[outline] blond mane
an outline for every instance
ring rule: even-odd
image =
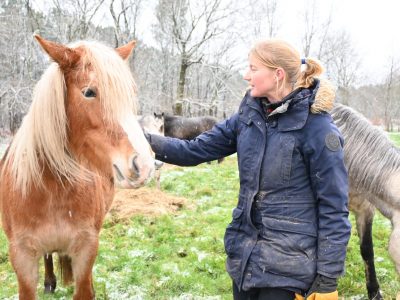
[[[43,170],[47,166],[60,183],[67,181],[71,183],[84,180],[92,180],[93,174],[77,162],[68,148],[67,127],[68,122],[65,109],[66,86],[63,74],[56,63],[52,63],[42,76],[35,87],[31,106],[11,144],[3,165],[2,173],[7,172],[11,175],[15,188],[21,191],[25,196],[32,185],[43,187]],[[117,122],[136,113],[136,86],[127,63],[118,54],[115,50],[95,42],[80,42],[70,46],[71,48],[85,46],[85,54],[81,59],[82,66],[90,66],[96,75],[99,84],[98,88],[101,102],[104,110],[104,118],[113,123]]]

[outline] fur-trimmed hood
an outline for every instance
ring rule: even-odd
[[[313,113],[317,113],[328,112],[333,108],[335,99],[335,88],[330,81],[329,81],[325,79],[317,79],[319,82],[319,86],[316,91],[314,102],[311,106],[310,111]]]

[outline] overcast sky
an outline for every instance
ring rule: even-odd
[[[332,11],[332,27],[335,29],[345,29],[351,36],[354,46],[362,60],[361,70],[367,77],[369,82],[379,81],[383,78],[387,69],[390,58],[393,57],[400,61],[400,0],[316,0],[318,12],[318,18],[324,20]],[[278,0],[278,8],[277,15],[279,16],[278,23],[280,26],[278,33],[278,37],[285,39],[301,50],[301,39],[304,28],[300,25],[304,23],[302,14],[308,2],[312,4],[312,0]],[[144,0],[144,10],[142,11],[143,17],[140,22],[139,34],[146,41],[146,36],[150,37],[152,34],[150,25],[155,22],[155,17],[152,11],[157,0]],[[238,54],[246,58],[249,49],[252,45],[242,45]],[[33,1],[40,9],[44,7],[44,0]],[[102,15],[109,19],[108,5]],[[100,17],[104,25],[104,17]]]
[[[326,16],[332,7],[333,17],[332,21],[335,28],[340,28],[345,29],[350,33],[356,49],[362,59],[362,67],[369,77],[373,77],[376,72],[378,77],[382,77],[391,56],[400,59],[400,0],[321,0],[317,2],[321,16]],[[288,36],[295,43],[298,38],[300,28],[293,28],[293,30],[287,25],[293,18],[300,17],[299,14],[305,2],[292,0],[279,0],[279,4],[284,12],[282,31],[281,33],[283,37]]]

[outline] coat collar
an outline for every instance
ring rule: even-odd
[[[245,98],[246,96],[246,105],[253,109],[257,111],[264,117],[264,114],[261,102],[263,98],[257,97],[252,97],[250,94],[250,90],[251,92],[250,88],[246,93]]]
[[[320,80],[315,78],[313,84],[308,88],[303,88],[296,90],[287,96],[283,104],[275,109],[270,115],[270,117],[276,116],[278,119],[278,131],[287,131],[298,130],[303,128],[308,118],[309,113],[321,113],[328,112],[333,107],[335,94],[333,86],[327,80]],[[251,108],[259,112],[264,117],[264,113],[261,102],[264,98],[252,97],[249,90],[246,94],[246,104]]]

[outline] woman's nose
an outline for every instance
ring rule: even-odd
[[[250,78],[249,71],[249,70],[245,72],[247,73],[245,73],[243,78],[245,79],[243,80],[250,81]]]

